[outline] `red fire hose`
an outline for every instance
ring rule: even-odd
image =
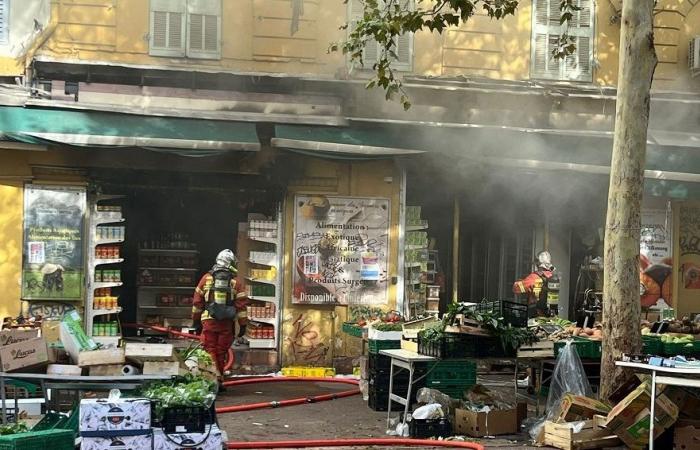
[[[291,441],[227,442],[227,449],[266,449],[289,448],[328,447],[370,446],[385,446],[392,447],[399,446],[466,448],[476,450],[484,450],[483,446],[477,443],[457,441],[444,441],[420,439],[394,438],[337,438],[335,439],[324,439]],[[331,400],[360,394],[359,388],[335,393],[277,401],[222,407],[216,409],[216,413],[228,413],[297,405]],[[271,377],[254,377],[245,379],[225,381],[224,386],[234,386],[258,383],[279,382],[321,382],[342,383],[354,385],[359,385],[358,380],[343,378],[323,378],[311,377],[305,378]],[[164,327],[142,324],[122,324],[123,327],[147,328],[157,331],[188,339],[199,340],[200,336],[180,332]],[[230,348],[225,370],[229,370],[234,361],[234,351]]]
[[[466,448],[476,450],[484,450],[483,446],[479,444],[470,442],[419,439],[397,438],[337,438],[335,439],[301,440],[293,441],[284,441],[234,442],[230,441],[226,444],[228,449],[272,449],[279,448],[338,447],[365,446],[382,446],[395,447],[401,445],[405,446],[434,447]]]

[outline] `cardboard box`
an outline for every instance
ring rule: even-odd
[[[682,419],[700,420],[700,397],[694,392],[679,386],[669,386],[661,391],[678,407],[679,413],[679,418]]]
[[[89,376],[123,376],[122,368],[123,370],[123,364],[110,364],[108,365],[103,365],[89,366]]]
[[[649,382],[644,382],[609,412],[607,421],[605,425],[610,431],[614,433],[628,446],[632,448],[640,448],[648,444],[650,421],[650,407],[651,391]],[[654,437],[656,438],[675,423],[679,413],[678,408],[665,394],[661,393],[657,397],[655,404],[655,416]]]
[[[507,434],[514,434],[518,432],[518,413],[517,408],[506,410],[493,410],[488,413],[482,412],[477,412],[461,409],[456,409],[455,414],[455,430],[458,434],[462,434],[474,437],[480,437]]]
[[[125,363],[124,348],[107,348],[103,349],[88,351],[82,351],[78,353],[77,365],[82,367],[100,365],[118,364],[122,365]]]
[[[50,319],[46,318],[42,320],[41,329],[41,335],[49,346],[52,344],[59,343],[61,342],[60,335],[60,327],[61,321],[57,319]]]
[[[211,425],[211,430],[206,430],[204,434],[194,433],[170,434],[166,437],[162,429],[154,429],[153,440],[153,450],[181,450],[184,448],[195,448],[199,450],[220,450],[223,446],[224,441],[222,431],[215,425]],[[210,431],[208,438],[206,431]]]
[[[679,420],[675,426],[673,450],[685,450],[700,449],[700,420]]]
[[[180,372],[180,368],[181,366],[179,361],[145,361],[143,364],[142,373],[145,375],[178,375]]]
[[[47,374],[55,375],[78,376],[82,375],[82,368],[78,366],[73,365],[49,364],[47,368]]]
[[[117,449],[151,449],[153,444],[153,436],[150,434],[146,435],[126,436],[98,437],[82,437],[81,450],[94,450]]]
[[[49,358],[46,344],[43,338],[35,338],[8,345],[0,347],[0,360],[2,363],[2,370],[8,372],[37,366],[48,363]]]
[[[0,331],[0,346],[10,345],[39,337],[39,329],[5,329]]]
[[[604,423],[606,419],[604,416],[594,416],[593,420],[589,420],[582,422],[578,421],[573,423],[569,422],[559,423],[548,421],[544,422],[544,437],[543,441],[544,445],[555,447],[560,449],[569,450],[603,448],[618,447],[621,443],[618,437],[604,427]]]
[[[79,411],[79,432],[108,432],[130,430],[149,430],[151,426],[151,402],[147,399],[128,398],[111,401],[107,399],[85,399],[81,400]]]
[[[155,360],[171,360],[173,357],[173,344],[158,344],[136,343],[125,343],[125,358],[136,358],[154,361]]]
[[[67,353],[64,348],[53,345],[48,345],[47,343],[48,351],[49,364],[70,364],[71,362],[70,356]]]
[[[583,396],[574,395],[569,393],[564,395],[560,404],[559,410],[555,417],[555,422],[574,422],[572,421],[591,419],[596,415],[607,415],[611,408],[603,402]]]

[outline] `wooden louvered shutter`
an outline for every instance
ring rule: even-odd
[[[185,56],[185,30],[186,8],[186,0],[150,0],[150,48],[149,53],[154,56],[162,56],[181,57]]]
[[[9,0],[0,0],[0,44],[9,44]]]
[[[398,37],[395,49],[395,52],[397,57],[392,64],[393,69],[403,71],[408,71],[412,70],[413,47],[413,37],[410,33]],[[379,46],[374,40],[368,41],[363,53],[363,62],[365,68],[370,69],[379,58]],[[351,0],[349,11],[350,19],[349,21],[351,30],[357,21],[364,15],[363,3],[359,0]],[[414,7],[414,0],[406,0],[405,4],[412,8]]]
[[[593,0],[577,0],[577,5],[583,9],[575,13],[567,31],[569,35],[575,38],[576,52],[562,60],[554,59],[552,53],[564,28],[560,24],[561,12],[559,8],[560,0],[533,0],[531,71],[531,77],[538,78],[560,80],[591,81],[592,77],[593,5]]]
[[[192,58],[215,59],[220,59],[221,55],[221,0],[188,0],[187,4],[188,14],[188,35],[187,56]]]

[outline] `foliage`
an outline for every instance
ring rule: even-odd
[[[194,345],[190,345],[187,349],[182,352],[182,356],[183,360],[192,360],[202,365],[207,366],[213,366],[213,360],[208,352],[201,348],[201,344],[197,343],[199,344]]]
[[[398,331],[402,331],[403,327],[401,323],[394,323],[383,322],[372,326],[375,330],[385,332]]]
[[[352,0],[363,3],[364,15],[352,23],[345,24],[341,29],[349,29],[348,38],[345,42],[331,44],[329,51],[340,51],[349,57],[352,66],[364,66],[366,62],[371,65],[374,75],[367,83],[366,88],[381,87],[385,92],[385,96],[388,101],[400,93],[400,101],[406,111],[411,107],[409,98],[392,66],[393,61],[397,59],[397,44],[399,36],[423,30],[441,33],[449,27],[456,27],[466,22],[480,9],[493,19],[501,19],[515,14],[520,0],[416,0],[416,7],[411,9],[411,2],[406,0]],[[575,38],[568,35],[568,26],[575,12],[582,9],[575,5],[577,0],[560,0],[561,17],[560,22],[564,29],[558,43],[551,55],[557,59],[575,52]],[[379,49],[377,61],[363,61],[363,52],[366,46],[376,43]],[[351,0],[343,0],[346,4]]]
[[[214,402],[217,383],[189,374],[187,374],[174,380],[151,382],[144,386],[141,390],[140,394],[154,402],[156,417],[161,417],[164,408],[180,406],[196,406],[209,407]]]
[[[25,433],[30,431],[25,422],[20,422],[18,423],[10,423],[0,426],[0,435],[8,435],[12,434]]]
[[[445,322],[439,322],[420,331],[419,334],[421,338],[429,342],[437,342],[444,336]]]

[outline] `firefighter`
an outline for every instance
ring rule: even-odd
[[[228,352],[234,341],[235,319],[239,324],[239,330],[237,342],[242,342],[248,320],[246,310],[248,300],[242,285],[236,278],[236,256],[230,249],[220,251],[212,269],[203,275],[195,290],[192,313],[193,327],[196,333],[201,335],[203,346],[215,362],[221,378],[223,379],[225,362]]]
[[[532,273],[521,279],[516,281],[513,286],[513,292],[517,294],[526,294],[528,302],[528,313],[529,317],[555,315],[558,313],[559,277],[554,266],[551,262],[551,256],[548,251],[543,251],[538,254],[536,265]]]

